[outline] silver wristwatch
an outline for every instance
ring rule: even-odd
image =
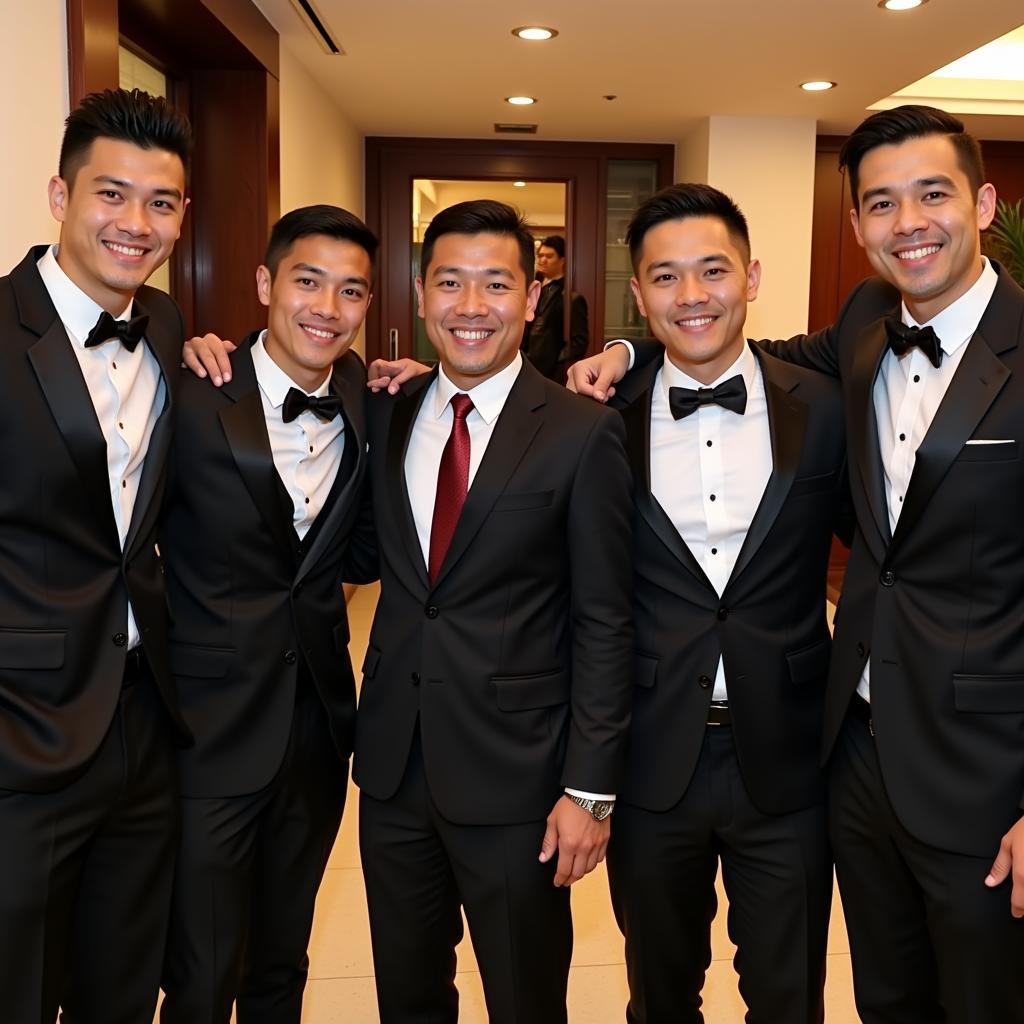
[[[615,802],[611,800],[603,800],[588,798],[569,793],[567,793],[568,798],[592,816],[597,821],[603,821],[611,814],[615,806]]]

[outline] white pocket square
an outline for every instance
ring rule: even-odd
[[[970,439],[965,442],[965,445],[995,445],[1012,444],[1014,443],[1014,439]]]

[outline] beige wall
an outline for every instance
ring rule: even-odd
[[[347,117],[308,74],[300,61],[283,45],[280,51],[280,127],[281,209],[282,215],[298,207],[322,203],[338,205],[360,216],[364,215],[363,137]],[[365,354],[364,332],[362,328],[353,346],[360,354]]]
[[[56,171],[64,119],[68,112],[66,17],[64,0],[36,0],[27,4],[8,2],[0,2],[0,142],[3,154],[3,187],[0,191],[0,274],[6,274],[24,255],[30,245],[57,240],[57,226],[48,211],[46,184]]]
[[[810,273],[816,139],[816,123],[810,119],[711,116],[689,129],[676,145],[676,181],[706,182],[730,195],[742,209],[749,223],[753,255],[762,262],[762,280],[759,295],[748,311],[746,334],[751,337],[784,337],[807,330]]]
[[[319,203],[339,205],[362,217],[364,209],[363,166],[363,136],[308,74],[300,62],[286,47],[281,46],[280,83],[281,212],[285,213],[297,207]]]

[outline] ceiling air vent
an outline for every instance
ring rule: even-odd
[[[511,134],[536,134],[538,129],[538,124],[518,123],[499,123],[494,123],[494,130],[496,133]]]
[[[343,49],[338,45],[324,19],[311,0],[291,0],[293,6],[323,50],[327,53],[333,55],[344,55]]]

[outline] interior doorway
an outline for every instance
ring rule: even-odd
[[[368,358],[401,356],[434,357],[418,327],[413,289],[424,210],[430,214],[429,189],[444,199],[497,198],[527,211],[536,237],[562,233],[566,241],[567,287],[584,297],[589,313],[590,352],[600,345],[609,332],[617,336],[639,328],[622,321],[633,306],[628,287],[629,272],[622,237],[625,219],[645,197],[672,181],[675,147],[667,145],[549,142],[513,140],[467,140],[369,137],[366,141],[366,221],[382,240],[374,301],[367,316],[366,353]],[[532,213],[530,189],[537,189],[537,213]],[[554,189],[540,206],[542,187]],[[561,224],[554,216],[556,206],[564,213]],[[433,182],[433,186],[418,186],[416,182]]]

